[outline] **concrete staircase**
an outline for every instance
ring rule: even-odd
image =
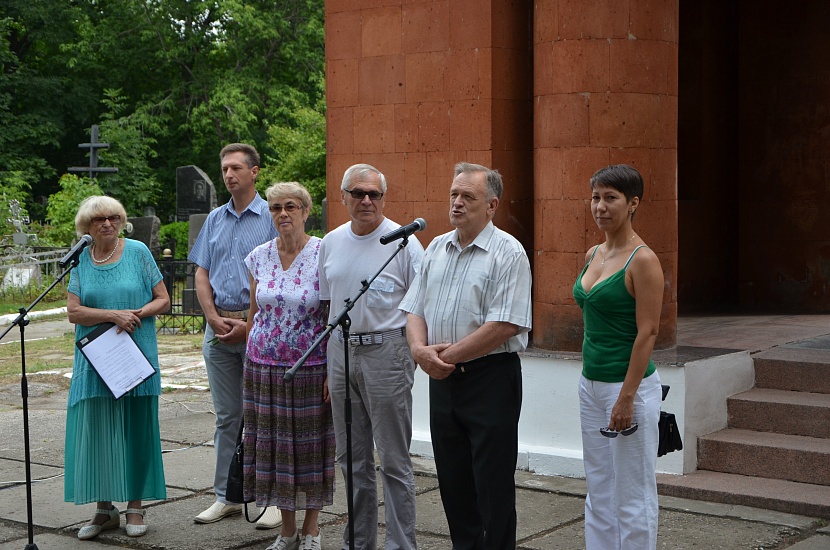
[[[728,424],[727,429],[698,438],[698,471],[682,476],[658,475],[659,494],[762,508],[796,514],[830,519],[830,350],[780,347],[753,356],[755,371],[755,388],[731,397],[727,400]]]

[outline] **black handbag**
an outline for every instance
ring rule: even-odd
[[[683,449],[682,441],[678,425],[674,414],[668,412],[660,411],[659,428],[658,458],[668,453]]]
[[[658,457],[677,450],[682,450],[683,447],[679,428],[674,414],[663,411],[661,410],[658,427],[659,434],[658,451]],[[668,385],[661,385],[662,395],[662,400],[665,400],[670,388]]]
[[[245,518],[250,523],[255,523],[265,514],[265,507],[256,519],[251,520],[248,515],[248,503],[253,501],[253,498],[246,500],[244,496],[243,471],[244,455],[243,432],[244,426],[241,426],[234,453],[230,461],[225,497],[228,502],[232,503],[245,505]]]

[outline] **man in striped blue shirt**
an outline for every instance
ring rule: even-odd
[[[232,197],[228,203],[213,210],[208,216],[189,255],[189,260],[198,265],[195,277],[196,291],[206,322],[203,350],[216,418],[214,440],[216,459],[214,483],[215,503],[194,518],[196,523],[212,523],[241,512],[241,505],[230,503],[225,499],[229,467],[243,418],[242,378],[246,346],[246,317],[250,307],[249,275],[243,261],[253,248],[278,236],[266,202],[256,191],[255,183],[259,170],[259,156],[254,146],[234,142],[224,147],[220,153],[223,180]],[[274,528],[280,525],[279,510],[274,507],[268,509],[257,524],[257,528]]]
[[[455,230],[435,238],[425,252],[419,277],[399,306],[407,314],[407,337],[414,360],[430,377],[430,429],[442,501],[454,549],[515,549],[516,520],[514,475],[518,449],[518,424],[522,400],[521,366],[517,352],[525,350],[531,323],[531,277],[528,258],[520,242],[491,223],[503,190],[501,174],[481,165],[458,163],[450,192],[450,221]]]

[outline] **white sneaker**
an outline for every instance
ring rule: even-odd
[[[207,509],[195,517],[194,520],[196,523],[205,524],[216,522],[226,517],[241,513],[242,509],[242,504],[224,504],[217,501]]]
[[[262,516],[256,521],[256,529],[273,529],[281,526],[282,522],[281,511],[275,506],[268,506]]]
[[[279,535],[273,544],[267,547],[266,550],[297,550],[300,544],[299,535],[299,531],[296,531],[292,537],[286,537]]]
[[[305,535],[301,548],[301,550],[321,550],[321,545],[322,533],[320,530],[315,538],[311,534]]]

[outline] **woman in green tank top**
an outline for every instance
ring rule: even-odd
[[[583,367],[579,391],[584,463],[588,488],[585,509],[585,536],[587,550],[656,549],[658,507],[657,502],[656,467],[661,386],[651,355],[659,327],[664,281],[662,269],[656,255],[633,230],[632,220],[643,195],[643,178],[636,169],[625,165],[612,165],[597,171],[591,179],[591,213],[597,225],[605,234],[605,241],[586,252],[586,264],[575,283],[573,293],[584,314]]]

